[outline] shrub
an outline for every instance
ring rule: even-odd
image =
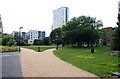
[[[14,52],[18,51],[17,47],[2,47],[1,53],[2,52]]]

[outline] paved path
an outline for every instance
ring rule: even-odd
[[[22,77],[22,71],[21,71],[20,53],[17,52],[13,52],[13,53],[0,53],[0,59],[2,62],[0,66],[2,68],[2,77]],[[1,66],[2,66],[2,67]]]
[[[53,50],[56,50],[54,49],[50,49],[43,52],[39,52],[39,53],[29,49],[22,48],[21,55],[21,59],[22,69],[23,77],[97,77],[97,76],[86,71],[80,69],[68,63],[61,60],[53,54]]]

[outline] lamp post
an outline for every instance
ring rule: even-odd
[[[21,29],[23,29],[23,27],[19,27],[19,51],[20,53],[20,49],[21,37],[20,39],[21,33]]]
[[[57,51],[58,49],[58,33],[56,33],[55,36],[56,46]]]
[[[91,28],[92,32],[91,33],[91,54],[92,56],[94,52],[93,41],[93,28],[95,21],[96,20],[91,20],[92,25]]]

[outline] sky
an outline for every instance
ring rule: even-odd
[[[69,9],[69,20],[74,17],[78,17],[82,15],[94,17],[96,17],[97,20],[102,20],[104,28],[105,27],[114,27],[116,26],[118,10],[118,1],[120,0],[0,0],[0,13],[2,18],[3,28],[4,33],[12,33],[12,31],[18,31],[20,26],[24,28],[20,30],[23,32],[27,32],[31,30],[35,30],[44,31],[46,32],[46,36],[49,36],[51,31],[51,27],[53,23],[53,11],[61,7],[68,7]]]

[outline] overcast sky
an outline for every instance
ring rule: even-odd
[[[2,19],[4,29],[4,33],[10,33],[13,31],[18,31],[21,26],[23,27],[22,31],[28,32],[30,30],[35,30],[46,31],[46,36],[50,36],[49,35],[51,31],[51,28],[53,20],[53,11],[59,8],[64,6],[69,8],[69,20],[74,17],[79,17],[77,16],[85,15],[95,17],[98,19],[100,19],[103,21],[104,27],[112,27],[116,26],[117,19],[118,7],[118,1],[120,0],[0,0],[0,12]]]

